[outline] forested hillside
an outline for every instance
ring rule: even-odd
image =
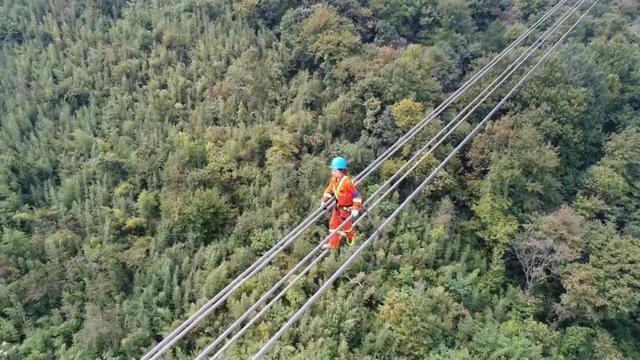
[[[0,359],[138,359],[275,243],[317,206],[330,176],[328,164],[334,155],[349,158],[352,175],[359,172],[557,2],[551,0],[330,0],[323,2],[291,0],[2,0],[0,12]],[[640,359],[640,3],[636,0],[603,0],[425,191],[271,351],[271,359]],[[328,233],[325,217],[181,342],[165,358],[190,360]],[[348,256],[352,248],[344,247],[321,262],[227,353],[225,359],[249,359]],[[507,91],[507,86],[496,93],[427,160],[358,229],[361,240],[399,204]],[[484,78],[395,157],[359,187],[365,199],[488,83]]]

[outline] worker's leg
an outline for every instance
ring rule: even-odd
[[[354,227],[353,229],[353,224],[352,220],[349,220],[345,225],[343,229],[344,231],[344,233],[349,243],[351,243],[351,241],[354,237],[356,234]]]
[[[342,222],[342,220],[334,210],[331,216],[329,225],[329,229],[331,233],[335,231],[339,226]],[[328,244],[330,248],[337,249],[340,245],[340,237],[345,231],[341,230],[335,234],[329,239]]]

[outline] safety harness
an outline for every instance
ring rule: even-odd
[[[340,218],[345,219],[349,216],[345,217],[340,216],[340,212],[337,210],[342,210],[347,212],[350,213],[352,209],[353,205],[353,203],[348,205],[338,205],[336,202],[336,206],[335,208],[337,213]],[[340,190],[343,183],[348,177],[347,175],[344,175],[340,180],[333,190],[334,190],[334,196],[338,199],[339,190]]]

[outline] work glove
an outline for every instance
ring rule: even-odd
[[[359,211],[354,209],[351,211],[351,215],[354,219],[355,218],[359,215]]]

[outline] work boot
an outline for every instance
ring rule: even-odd
[[[335,247],[330,244],[328,242],[324,244],[323,244],[321,248],[323,250],[329,249],[331,250],[335,250],[339,247]]]

